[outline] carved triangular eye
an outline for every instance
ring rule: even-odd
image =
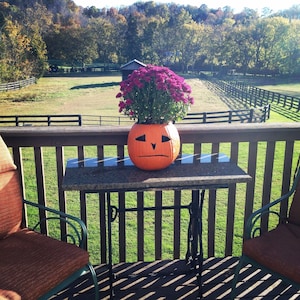
[[[170,141],[170,138],[167,136],[162,135],[162,142],[166,142]]]
[[[146,140],[146,135],[144,135],[146,134],[142,135],[136,138],[136,141],[140,141],[145,142]]]

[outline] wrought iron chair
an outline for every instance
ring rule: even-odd
[[[232,285],[232,289],[230,299],[234,299],[237,293],[236,288],[240,271],[243,266],[250,264],[255,267],[265,270],[269,273],[277,276],[282,280],[300,289],[300,164],[300,154],[299,157],[292,187],[285,195],[252,213],[246,224],[246,236],[243,245],[242,255],[236,268]],[[266,232],[261,232],[260,223],[263,217],[267,217],[274,214],[278,220],[277,226],[273,229]],[[282,218],[276,207],[286,201],[292,198],[287,218]]]
[[[55,294],[65,288],[76,279],[80,277],[83,273],[90,272],[94,286],[95,299],[99,299],[99,289],[95,270],[89,262],[89,255],[85,249],[86,231],[86,226],[81,220],[65,213],[33,203],[23,200],[19,180],[18,172],[9,152],[0,135],[0,299],[21,300],[48,299]],[[54,221],[67,223],[68,233],[65,238],[70,242],[70,237],[73,244],[61,241],[37,232],[43,222]],[[42,220],[32,229],[26,228],[22,228],[22,216],[25,205],[28,210],[32,207],[40,211],[46,211],[47,217]],[[70,235],[73,230],[74,235]]]

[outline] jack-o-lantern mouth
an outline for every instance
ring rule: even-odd
[[[149,157],[170,157],[168,155],[160,154],[154,154],[152,155],[144,155],[138,156],[142,158]]]

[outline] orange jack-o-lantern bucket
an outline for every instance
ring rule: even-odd
[[[134,124],[131,129],[128,136],[128,151],[131,161],[139,168],[145,170],[159,170],[168,167],[178,156],[180,149],[180,138],[177,129],[174,124],[170,123],[168,124]]]

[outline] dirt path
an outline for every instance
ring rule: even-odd
[[[192,107],[191,111],[194,112],[203,112],[222,111],[226,110],[225,111],[229,109],[227,105],[223,102],[219,95],[216,94],[207,88],[207,87],[202,80],[196,79],[190,79],[186,81],[190,84],[190,85],[192,89],[192,95],[195,99],[195,103]]]

